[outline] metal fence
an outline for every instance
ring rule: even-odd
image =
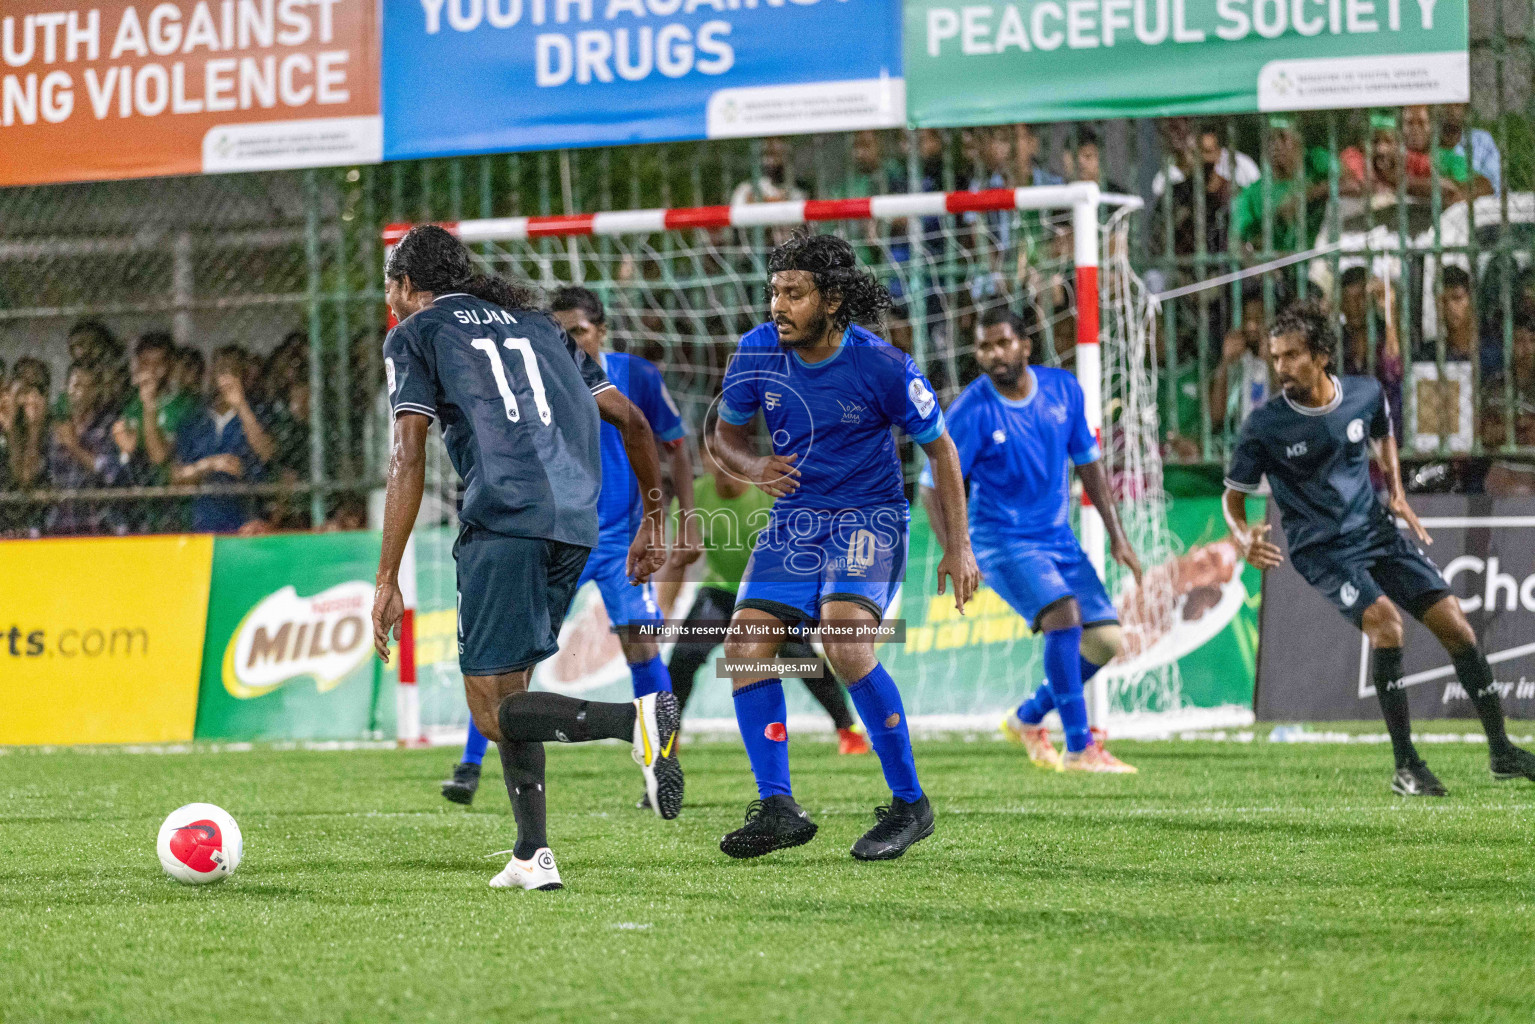
[[[384,324],[380,236],[385,223],[1022,185],[1096,177],[1103,188],[1143,195],[1147,208],[1131,237],[1133,265],[1164,299],[1157,365],[1165,460],[1209,467],[1222,461],[1244,412],[1267,391],[1259,330],[1287,300],[1324,301],[1336,316],[1339,366],[1383,380],[1417,487],[1462,490],[1535,486],[1521,464],[1535,458],[1535,110],[1530,93],[1531,5],[1511,1],[1475,11],[1475,107],[1315,113],[1273,120],[1258,117],[875,133],[520,154],[341,169],[0,190],[0,534],[167,531],[215,519],[252,530],[357,526],[382,476],[387,429],[379,351]],[[937,311],[892,325],[893,340],[911,346],[951,395],[975,374],[969,343],[975,310],[989,302],[1035,303],[1045,361],[1070,360],[1070,347],[1053,344],[1057,309],[1047,287],[1064,261],[1048,223],[1020,221],[1004,240],[976,246],[963,230],[892,224],[879,237],[851,236],[886,257],[906,243],[905,281],[923,280]],[[258,434],[254,459],[208,466],[175,427],[201,401]],[[684,396],[708,387],[719,338],[695,337],[653,353]],[[544,239],[545,284],[582,274],[559,239]],[[710,271],[668,259],[677,289],[707,290]],[[171,363],[165,382],[133,349],[151,334]],[[141,383],[166,427],[156,445],[140,422]],[[741,248],[761,254],[770,239],[758,231]],[[1228,282],[1178,296],[1176,290],[1230,276]],[[761,297],[747,284],[737,307]]]

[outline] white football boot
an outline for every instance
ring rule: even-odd
[[[650,806],[664,819],[674,819],[680,811],[683,794],[683,776],[678,758],[677,737],[680,721],[680,711],[675,697],[670,691],[659,691],[634,700],[636,714],[633,738],[633,758],[641,769]]]
[[[550,848],[544,847],[537,850],[529,860],[523,860],[513,857],[502,871],[489,881],[489,886],[493,888],[519,888],[527,890],[551,891],[564,888]]]

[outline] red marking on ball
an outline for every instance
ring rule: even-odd
[[[219,865],[212,856],[222,850],[222,835],[216,823],[205,819],[177,828],[171,838],[169,845],[172,856],[197,872],[211,872]]]
[[[765,737],[772,741],[779,742],[787,741],[787,731],[784,723],[778,722],[774,722],[767,725],[764,731]]]

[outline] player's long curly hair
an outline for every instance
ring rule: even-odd
[[[414,287],[438,295],[461,292],[507,309],[538,309],[539,297],[535,290],[494,275],[477,272],[468,251],[454,235],[437,225],[418,225],[410,230],[393,249],[386,264],[386,277],[398,281],[408,276]]]
[[[845,329],[851,322],[876,327],[892,304],[890,292],[866,270],[858,266],[855,251],[847,241],[837,236],[800,233],[774,248],[768,258],[769,274],[784,271],[804,271],[810,273],[824,300],[840,297],[841,303],[829,319],[836,328]]]
[[[1331,318],[1324,308],[1314,300],[1292,303],[1277,316],[1269,331],[1270,337],[1298,334],[1303,338],[1310,353],[1328,364],[1333,360],[1335,340]]]

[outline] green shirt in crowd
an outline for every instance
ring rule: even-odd
[[[738,591],[758,533],[767,524],[774,499],[755,486],[749,486],[745,493],[732,500],[718,495],[713,475],[703,475],[694,480],[695,508],[705,552],[707,574],[700,584],[734,593]]]
[[[139,529],[153,533],[175,532],[189,528],[191,504],[187,499],[156,499],[135,509],[140,518]],[[198,412],[199,404],[195,396],[182,389],[156,402],[156,420],[174,458],[175,448],[173,435]],[[134,390],[119,416],[137,435],[140,453],[146,454],[143,427],[143,403],[140,395]],[[155,486],[169,484],[171,465],[153,466],[145,462],[138,463],[143,477],[135,482]]]
[[[169,397],[157,401],[156,420],[174,455],[174,441],[172,437],[198,410],[198,401],[186,391],[177,391]],[[119,416],[137,435],[140,452],[144,452],[143,401],[135,389]],[[153,485],[168,484],[170,477],[170,463],[165,465],[146,467],[147,478],[140,482]],[[151,529],[158,530],[170,528],[163,514],[168,507],[155,502],[150,511]]]
[[[198,403],[192,395],[184,391],[177,391],[168,398],[157,402],[157,422],[163,434],[174,434],[197,410]],[[140,395],[135,390],[124,407],[120,417],[137,433],[140,443],[143,444],[143,403]]]
[[[1294,179],[1271,179],[1267,185],[1275,210],[1273,221],[1273,247],[1275,251],[1300,251],[1320,230],[1327,201],[1320,200],[1306,204],[1305,236],[1299,236],[1296,229],[1299,199],[1295,211],[1282,210],[1283,205],[1298,189],[1327,179],[1329,159],[1326,149],[1315,147],[1308,151],[1301,181]],[[1265,183],[1261,180],[1242,188],[1233,206],[1231,229],[1240,241],[1261,246]]]

